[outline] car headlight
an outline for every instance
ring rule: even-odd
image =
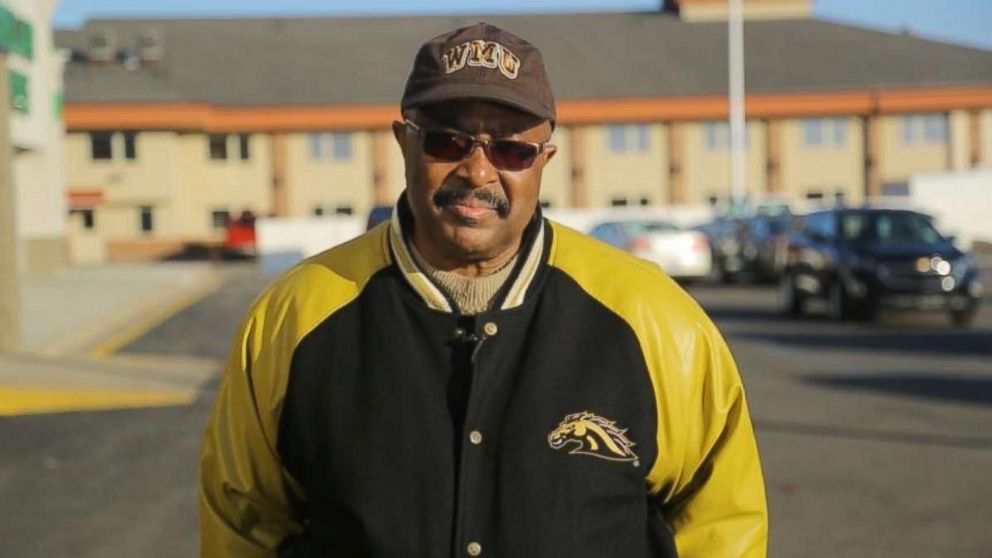
[[[964,254],[964,255],[951,262],[951,275],[956,278],[960,279],[976,268],[976,262],[971,254]]]

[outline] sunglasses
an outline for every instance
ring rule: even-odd
[[[447,162],[459,162],[470,156],[476,145],[480,146],[488,159],[497,169],[509,171],[523,170],[531,167],[538,155],[542,153],[549,144],[506,139],[483,140],[462,132],[446,129],[426,129],[407,119],[404,124],[421,137],[423,152],[430,157]]]

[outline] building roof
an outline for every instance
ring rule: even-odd
[[[726,23],[687,23],[668,13],[642,13],[344,18],[242,19],[97,19],[88,21],[81,30],[56,32],[57,46],[84,51],[90,35],[109,30],[119,48],[134,48],[141,33],[160,32],[164,49],[163,61],[131,71],[118,64],[70,63],[64,76],[67,103],[101,103],[199,101],[224,106],[344,105],[358,103],[398,103],[415,53],[422,41],[448,30],[484,19],[518,34],[541,48],[558,99],[592,99],[721,95],[727,91]],[[905,34],[894,34],[812,19],[751,21],[745,23],[746,91],[775,93],[955,86],[992,86],[992,52],[936,42]]]

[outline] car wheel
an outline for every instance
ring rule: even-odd
[[[974,321],[976,317],[978,308],[974,305],[966,309],[951,311],[950,316],[952,324],[957,327],[969,327]]]
[[[780,301],[782,310],[786,315],[794,317],[800,317],[804,312],[804,300],[796,287],[793,274],[787,272],[782,275],[780,282]]]
[[[831,285],[829,290],[827,303],[828,313],[831,319],[838,322],[847,320],[851,318],[850,305],[849,297],[841,282],[838,278]]]
[[[849,301],[848,311],[851,318],[855,320],[868,322],[874,320],[877,312],[877,306],[875,302],[870,300],[864,300],[859,302]]]

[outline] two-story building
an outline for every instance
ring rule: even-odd
[[[111,255],[172,250],[183,242],[216,239],[228,221],[246,209],[258,215],[307,216],[366,213],[375,205],[392,204],[403,187],[403,164],[389,130],[416,48],[430,36],[484,19],[520,34],[541,48],[557,95],[560,120],[554,138],[560,153],[545,172],[541,201],[554,208],[707,203],[725,200],[730,194],[726,7],[712,0],[670,0],[656,13],[276,19],[92,19],[80,30],[57,32],[58,43],[72,53],[66,72],[67,173],[72,208],[81,226],[107,239]],[[745,42],[747,137],[747,189],[752,197],[860,202],[867,197],[901,189],[912,174],[992,165],[992,52],[812,19],[810,0],[745,0]]]

